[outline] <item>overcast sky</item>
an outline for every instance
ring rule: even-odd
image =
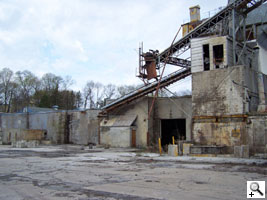
[[[29,70],[39,77],[48,72],[64,77],[69,75],[77,82],[71,87],[76,90],[83,87],[88,80],[98,81],[104,84],[112,83],[117,85],[128,84],[138,84],[143,83],[135,76],[138,65],[138,50],[139,42],[144,41],[144,50],[153,49],[157,49],[161,52],[169,46],[181,24],[189,20],[189,12],[188,7],[196,5],[200,5],[201,9],[201,14],[207,16],[209,11],[211,11],[227,4],[227,0],[0,0],[0,53],[1,69],[7,67],[15,71]],[[190,87],[190,79],[186,79],[182,81],[183,87]]]

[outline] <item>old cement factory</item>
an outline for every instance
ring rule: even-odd
[[[266,158],[267,152],[267,15],[267,5],[265,0],[229,0],[229,4],[213,16],[206,19],[200,19],[200,6],[194,6],[190,8],[190,22],[181,26],[183,37],[162,52],[151,51],[144,53],[140,46],[138,77],[145,83],[143,87],[107,104],[99,110],[69,111],[26,108],[24,113],[0,114],[0,143],[18,146],[44,144],[63,144],[104,145],[112,147],[133,147],[149,149],[158,149],[159,137],[163,147],[173,143],[173,137],[178,145],[180,154],[228,154],[240,157],[245,157],[262,155]],[[165,88],[174,82],[178,82],[188,76],[192,76],[192,95],[177,97],[157,97],[159,90]],[[161,76],[168,65],[176,65],[178,70],[166,76]],[[190,51],[190,59],[183,59],[182,54]]]

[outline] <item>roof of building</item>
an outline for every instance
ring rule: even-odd
[[[28,106],[28,107],[23,108],[23,112],[33,113],[40,112],[47,112],[56,111],[54,109],[50,108],[46,108],[36,107],[32,107]]]
[[[110,116],[109,119],[105,119],[101,121],[100,126],[109,127],[128,127],[132,126],[137,117],[137,115],[118,115],[116,116]]]

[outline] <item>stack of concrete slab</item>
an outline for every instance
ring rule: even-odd
[[[34,148],[38,146],[39,146],[40,142],[37,140],[25,141],[27,140],[22,140],[18,141],[12,142],[12,147],[17,148]]]

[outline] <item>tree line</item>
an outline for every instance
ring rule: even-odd
[[[14,72],[8,68],[3,68],[0,72],[0,112],[4,112],[8,113],[15,112],[21,112],[25,107],[32,106],[46,108],[51,108],[56,105],[59,109],[66,110],[81,109],[79,108],[90,109],[101,108],[104,104],[106,99],[114,99],[119,98],[140,87],[142,85],[124,85],[118,86],[111,84],[103,85],[102,83],[91,81],[87,81],[81,91],[74,91],[69,88],[74,84],[74,80],[69,75],[63,78],[52,73],[46,73],[40,78],[28,70]],[[190,95],[192,91],[186,90],[167,94],[166,90],[160,90],[158,95],[162,97],[171,96],[177,96]]]
[[[63,78],[52,73],[46,73],[40,78],[28,70],[14,72],[8,68],[3,68],[0,72],[0,112],[4,112],[8,113],[13,112],[21,112],[26,106],[31,106],[47,108],[51,108],[56,105],[61,109],[66,110],[71,110],[81,108],[88,109],[99,108],[103,106],[106,98],[112,99],[113,98],[118,98],[139,87],[138,85],[127,85],[117,86],[113,84],[104,85],[98,82],[90,81],[86,83],[81,91],[74,91],[69,88],[75,83],[69,75]]]

